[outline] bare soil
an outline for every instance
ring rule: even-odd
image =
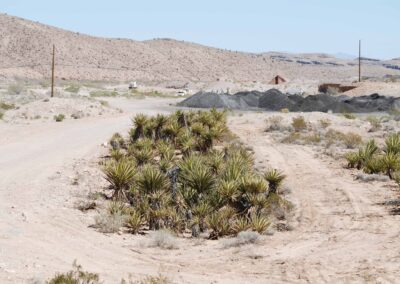
[[[391,182],[377,182],[365,183],[355,180],[355,172],[343,168],[343,161],[321,154],[314,146],[279,144],[274,133],[265,132],[265,119],[275,114],[247,112],[229,116],[229,127],[245,143],[254,150],[257,167],[261,169],[271,167],[282,169],[287,176],[286,186],[291,192],[288,197],[295,205],[292,221],[293,231],[279,232],[266,236],[261,243],[237,248],[223,248],[222,241],[180,239],[178,250],[163,250],[143,246],[149,236],[135,236],[127,234],[101,234],[91,227],[96,211],[82,212],[76,209],[76,202],[85,199],[89,193],[101,192],[105,185],[98,163],[107,149],[102,145],[115,132],[126,133],[131,124],[131,117],[137,112],[150,114],[173,111],[177,100],[156,98],[139,100],[107,99],[111,107],[121,108],[124,112],[55,123],[15,124],[0,122],[0,283],[42,283],[56,272],[69,270],[75,259],[87,270],[99,273],[106,283],[119,283],[120,279],[131,274],[135,278],[161,273],[177,283],[395,283],[400,276],[399,216],[389,214],[389,209],[379,203],[398,198],[398,188]],[[305,118],[316,121],[328,117],[338,126],[368,135],[366,122],[349,120],[334,115],[311,113]],[[280,114],[289,120],[293,114]]]

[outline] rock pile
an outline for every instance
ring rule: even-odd
[[[337,113],[347,112],[362,113],[388,111],[395,109],[400,108],[400,98],[382,96],[378,94],[374,94],[366,96],[354,97],[350,97],[345,95],[337,96],[333,96],[325,94],[310,95],[305,97],[298,95],[293,95],[285,94],[276,89],[271,89],[265,92],[260,92],[254,91],[237,93],[233,95],[225,94],[218,94],[207,92],[200,92],[188,98],[180,103],[179,106],[198,108],[219,108],[244,110],[261,109],[271,111],[279,111],[286,108],[293,112],[308,112],[315,111],[326,112],[331,111]]]

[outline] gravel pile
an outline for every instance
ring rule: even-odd
[[[200,92],[185,100],[179,104],[181,106],[199,108],[220,108],[246,110],[257,109],[262,109],[270,111],[279,111],[286,108],[293,112],[310,112],[315,111],[326,112],[331,111],[337,113],[347,112],[362,113],[388,111],[394,109],[400,108],[400,98],[382,96],[378,94],[374,94],[366,96],[357,97],[341,96],[333,96],[325,94],[312,95],[305,97],[298,95],[291,95],[285,94],[276,89],[272,89],[265,92],[259,92],[255,91],[249,92],[241,92],[233,95],[225,94],[208,93]]]

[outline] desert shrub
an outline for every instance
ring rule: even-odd
[[[171,280],[165,276],[161,274],[156,275],[158,276],[147,276],[142,279],[138,280],[134,280],[130,279],[126,280],[122,279],[121,282],[121,284],[172,284]]]
[[[0,120],[2,120],[4,116],[4,113],[2,112],[0,112]]]
[[[97,229],[98,229],[99,232],[106,233],[115,233],[119,231],[125,224],[127,219],[127,215],[124,215],[119,213],[111,214],[108,212],[104,212],[94,217],[96,218],[95,219],[95,224],[92,226]]]
[[[316,132],[313,132],[303,137],[304,142],[308,144],[317,144],[321,142],[322,140],[322,138],[320,134]]]
[[[292,119],[292,126],[295,132],[299,132],[307,129],[307,124],[303,116],[299,116]]]
[[[358,146],[362,143],[362,137],[358,134],[352,132],[348,132],[348,133],[341,136],[341,138],[345,146],[350,149],[353,149]]]
[[[10,104],[3,102],[0,101],[0,109],[7,110],[14,109],[15,107],[15,105],[14,104]]]
[[[284,113],[288,113],[291,111],[287,108],[284,108],[280,110],[282,111],[280,112]]]
[[[282,124],[283,117],[281,116],[271,116],[273,117],[269,117],[266,121],[267,123],[267,127],[266,131],[279,131],[284,129],[284,127]]]
[[[90,96],[93,97],[115,97],[119,95],[119,93],[115,91],[99,90],[95,91],[90,92]]]
[[[66,91],[72,93],[78,93],[80,89],[80,86],[76,84],[72,84],[70,85],[64,89]]]
[[[17,95],[21,94],[24,90],[25,87],[24,86],[22,83],[14,83],[16,84],[12,84],[8,86],[8,93],[10,94]]]
[[[242,231],[234,238],[226,240],[222,243],[224,248],[237,247],[248,244],[254,244],[260,241],[261,237],[261,236],[258,232],[250,231]]]
[[[53,117],[56,122],[60,122],[64,120],[65,119],[65,115],[63,114],[59,114],[57,115],[56,115]]]
[[[73,264],[73,268],[71,271],[64,273],[58,273],[52,278],[45,283],[50,284],[98,284],[102,283],[100,280],[99,275],[95,273],[87,272],[82,270],[82,266],[77,264],[75,260]]]
[[[342,114],[344,115],[343,116],[347,119],[352,119],[350,120],[356,119],[356,116],[355,115],[351,113],[346,112]]]
[[[319,125],[324,129],[328,128],[331,124],[331,121],[328,119],[320,119],[319,121]]]
[[[171,232],[164,230],[160,230],[158,231],[152,232],[150,236],[150,240],[148,244],[146,245],[149,247],[157,247],[163,249],[177,249],[178,247],[178,243],[176,238]]]
[[[155,230],[169,230],[179,234],[190,229],[195,238],[201,233],[208,233],[210,239],[216,239],[222,236],[231,235],[250,229],[262,232],[269,224],[268,218],[271,213],[269,197],[270,191],[276,193],[284,177],[280,171],[272,171],[263,176],[254,170],[254,158],[247,148],[235,142],[227,142],[223,139],[229,132],[226,126],[226,113],[213,109],[207,112],[199,111],[188,112],[178,111],[168,116],[160,115],[152,117],[140,114],[133,118],[134,127],[129,131],[129,137],[122,146],[121,135],[114,135],[109,157],[105,164],[105,176],[112,190],[114,199],[130,203],[125,225],[135,234],[144,228]]]
[[[286,143],[291,144],[299,142],[302,138],[301,134],[297,132],[291,132],[281,140],[282,143]]]
[[[375,116],[369,115],[371,116],[368,116],[366,120],[371,124],[371,129],[369,130],[373,132],[379,130],[381,127],[381,121]]]
[[[375,181],[386,182],[390,180],[387,176],[379,174],[371,174],[359,173],[356,175],[356,179],[365,182],[371,182]]]

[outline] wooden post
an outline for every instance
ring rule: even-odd
[[[53,43],[52,63],[52,71],[51,88],[51,97],[54,97],[54,84],[55,68],[55,46]]]
[[[359,82],[361,82],[361,40],[359,40]]]

